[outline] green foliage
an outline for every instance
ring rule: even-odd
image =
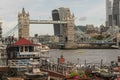
[[[102,35],[96,35],[91,38],[98,40],[103,40],[104,36]]]
[[[79,76],[81,75],[77,72],[74,71],[70,73],[72,74],[69,75],[70,78],[75,76]]]
[[[80,78],[83,78],[85,74],[85,72],[84,71],[80,71],[79,74]]]
[[[110,36],[110,34],[106,34],[106,37],[105,38],[111,37]]]
[[[71,78],[75,76],[80,76],[78,77],[83,78],[85,74],[84,71],[76,72],[75,71],[71,72],[71,74],[69,76],[69,78]]]

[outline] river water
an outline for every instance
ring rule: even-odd
[[[57,58],[59,58],[62,54],[67,62],[68,61],[69,61],[73,63],[77,63],[84,64],[86,60],[86,63],[94,63],[92,64],[96,63],[100,63],[102,58],[103,60],[103,64],[108,64],[112,61],[117,61],[118,55],[120,55],[120,49],[84,49],[70,50],[65,50],[55,49],[51,49],[50,51],[50,55],[52,58],[51,57],[52,61],[57,62]]]

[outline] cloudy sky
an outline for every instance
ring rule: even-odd
[[[0,0],[0,18],[1,18],[3,23],[2,26],[3,30],[3,34],[7,32],[11,29],[17,24],[17,20],[18,12],[21,12],[22,8],[24,7],[27,13],[28,11],[30,15],[30,19],[36,19],[36,20],[40,19],[44,20],[49,19],[51,19],[51,11],[60,7],[65,7],[70,8],[71,12],[74,13],[75,17],[75,24],[78,25],[94,24],[95,26],[99,26],[100,24],[104,24],[105,22],[105,14],[106,16],[105,7],[105,0]],[[44,25],[40,24],[41,25],[36,24],[34,25],[30,25],[30,34],[32,37],[35,33],[40,34],[48,34],[53,35],[53,25],[49,25],[45,24]]]

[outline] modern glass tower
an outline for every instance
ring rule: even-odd
[[[71,15],[70,10],[69,8],[60,7],[60,8],[52,10],[52,16],[53,20],[58,20],[63,21],[67,19],[67,17]],[[61,24],[54,24],[54,35],[58,36],[63,35],[63,25]]]
[[[56,8],[55,10],[52,10],[52,16],[53,20],[57,21],[60,20],[59,12]],[[55,36],[59,36],[60,34],[60,24],[54,24],[54,34]]]
[[[120,0],[114,0],[113,3],[113,22],[115,26],[119,26],[120,28]]]
[[[112,14],[113,10],[112,12],[113,8],[113,0],[106,0],[106,26],[112,26],[112,22],[113,24],[112,19]]]

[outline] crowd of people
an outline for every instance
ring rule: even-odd
[[[5,38],[2,38],[2,43],[5,44],[11,44],[15,42],[16,40],[17,42],[17,38],[16,38],[13,36],[9,36]]]

